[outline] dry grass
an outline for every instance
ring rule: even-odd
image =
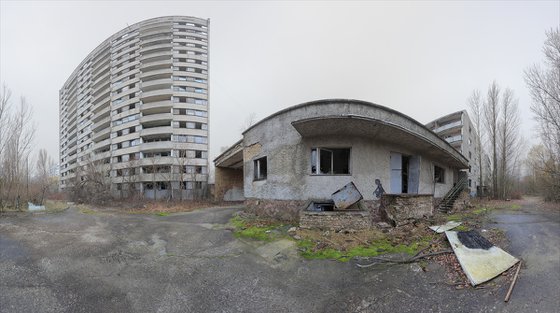
[[[156,201],[143,201],[145,202],[129,203],[124,203],[120,202],[111,204],[109,208],[128,213],[148,214],[165,213],[188,212],[204,208],[223,206],[230,206],[239,204],[240,203],[205,201]]]

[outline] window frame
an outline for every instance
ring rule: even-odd
[[[434,182],[437,183],[441,184],[445,184],[446,179],[445,178],[445,168],[434,164]],[[440,179],[436,179],[436,169],[440,169],[442,174],[443,175],[437,177]]]
[[[311,148],[310,163],[310,175],[317,176],[352,176],[352,147],[323,147],[317,146]],[[348,173],[333,173],[334,171],[335,155],[334,150],[348,150]],[[331,155],[330,173],[321,173],[321,150],[328,151]],[[313,172],[313,166],[315,166],[315,172]],[[315,151],[315,158],[312,156]],[[315,159],[315,164],[314,164],[313,159]]]
[[[267,156],[263,156],[253,160],[253,181],[263,181],[267,180],[268,168],[268,163]],[[263,176],[261,172],[262,170],[262,166],[261,166],[263,159],[264,161],[264,174]]]

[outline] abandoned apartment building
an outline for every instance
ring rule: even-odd
[[[433,213],[435,199],[442,199],[466,180],[465,170],[469,168],[468,160],[447,141],[417,121],[397,111],[365,101],[338,99],[329,99],[305,103],[282,110],[258,122],[244,132],[241,139],[215,159],[215,196],[224,200],[244,200],[249,210],[262,214],[286,220],[300,220],[300,224],[322,227],[322,223],[340,223],[339,227],[366,228],[390,214],[397,224],[402,218],[427,216]],[[358,190],[360,201],[344,210],[337,210],[337,206],[332,204],[332,195],[345,186],[351,186]],[[380,202],[387,203],[386,209],[379,210]]]

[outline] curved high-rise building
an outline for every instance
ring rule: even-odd
[[[70,76],[60,91],[60,188],[64,189],[98,175],[110,184],[112,193],[117,197],[136,193],[152,198],[172,197],[186,199],[203,195],[206,190],[208,174],[208,58],[209,20],[192,17],[171,16],[146,20],[127,27],[105,40],[86,57]]]

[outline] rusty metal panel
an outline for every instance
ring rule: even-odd
[[[353,182],[351,182],[346,185],[340,189],[333,193],[331,197],[334,202],[336,208],[341,210],[349,207],[354,204],[363,199],[363,197]]]

